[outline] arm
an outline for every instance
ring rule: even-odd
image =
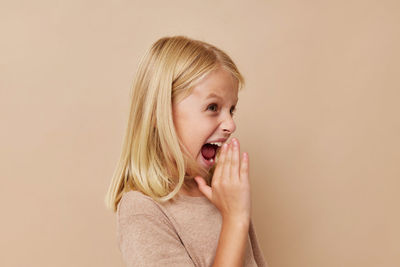
[[[248,154],[244,153],[240,163],[239,144],[236,138],[229,145],[225,143],[222,147],[213,176],[211,187],[208,186],[203,178],[198,176],[195,179],[199,186],[199,190],[216,206],[221,213],[222,217],[222,224],[221,231],[214,262],[214,267],[223,266],[243,266],[249,229],[251,214],[251,209],[250,186],[248,175],[249,171],[249,165]]]
[[[120,221],[118,226],[120,231],[120,249],[124,263],[127,267],[144,266],[170,266],[183,267],[194,266],[193,262],[173,227],[168,222],[161,218],[151,215],[141,214],[131,215],[128,220]]]
[[[263,252],[260,247],[258,243],[258,240],[256,234],[255,228],[252,220],[250,221],[249,232],[249,236],[253,252],[254,258],[256,262],[258,267],[268,267],[268,264],[264,257]]]
[[[247,239],[248,235],[249,227],[249,222],[246,220],[241,220],[231,218],[223,220],[222,225],[221,231],[213,267],[224,266],[240,267],[243,266]]]

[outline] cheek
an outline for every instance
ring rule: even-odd
[[[184,145],[188,151],[193,157],[197,157],[197,156],[200,152],[203,143],[201,143],[204,137],[204,135],[201,131],[201,129],[196,128],[185,125],[182,129],[181,127],[180,130],[178,134],[178,136],[180,140]]]
[[[173,118],[175,128],[179,138],[186,144],[187,139],[192,135],[192,131],[193,127],[191,124],[191,122],[185,115],[181,114],[175,114]]]
[[[186,116],[190,113],[188,111],[187,113],[175,114],[174,118],[174,122],[178,137],[194,158],[196,158],[200,155],[202,147],[209,137],[217,130],[218,126],[216,119],[212,117],[202,116],[201,115],[197,116],[191,112],[192,116]]]
[[[188,149],[191,155],[195,158],[196,158],[200,155],[202,146],[203,146],[210,134],[209,130],[208,132],[204,131],[204,127],[203,129],[198,128],[196,129],[192,128],[192,130],[185,133],[185,145]]]

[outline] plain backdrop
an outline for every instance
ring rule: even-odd
[[[105,266],[123,266],[116,239],[115,215],[104,207],[103,200],[121,150],[122,140],[126,125],[132,81],[140,59],[153,42],[164,36],[182,35],[212,43],[224,50],[234,59],[247,81],[246,87],[239,95],[236,136],[250,156],[253,209],[253,219],[260,244],[270,267],[400,267],[400,121],[399,116],[400,2],[396,0],[282,1],[187,1],[108,1],[100,0],[30,1],[2,0],[0,6],[0,132],[1,200],[0,265],[9,267],[20,266]]]

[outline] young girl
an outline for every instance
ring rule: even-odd
[[[117,214],[117,228],[118,244],[126,266],[267,266],[257,240],[254,227],[251,220],[251,202],[249,176],[249,159],[246,153],[241,154],[237,138],[228,139],[235,130],[233,115],[238,99],[238,90],[243,87],[244,80],[231,58],[223,51],[210,44],[182,36],[162,38],[155,42],[141,61],[135,77],[129,119],[120,159],[106,197],[106,205]]]

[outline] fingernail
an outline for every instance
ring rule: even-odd
[[[236,148],[238,144],[238,143],[236,139],[233,139],[233,143]]]

